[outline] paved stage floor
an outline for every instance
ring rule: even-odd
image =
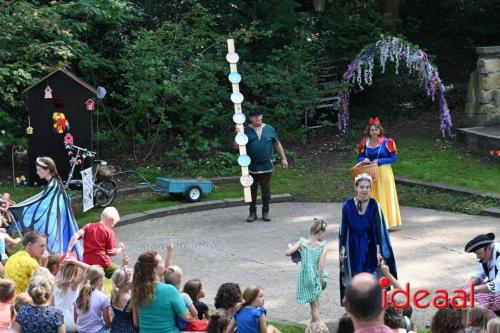
[[[313,218],[323,218],[329,223],[327,239],[331,241],[333,250],[329,254],[326,268],[330,276],[328,285],[320,299],[321,318],[332,326],[343,312],[339,298],[338,273],[338,226],[341,214],[341,203],[291,203],[271,204],[272,223],[257,221],[253,223],[245,223],[248,210],[244,207],[227,208],[170,216],[116,227],[117,240],[125,242],[132,266],[140,253],[148,249],[159,251],[164,258],[166,241],[171,240],[175,243],[174,264],[181,266],[185,272],[184,282],[191,278],[202,279],[206,295],[205,302],[212,306],[217,289],[223,282],[235,282],[240,284],[242,291],[249,283],[264,287],[269,319],[274,320],[306,324],[310,317],[308,304],[298,305],[295,300],[295,289],[298,267],[284,254],[288,243],[297,240],[299,236],[307,236]],[[410,207],[401,207],[403,226],[390,234],[398,269],[399,281],[403,283],[410,282],[412,289],[425,288],[431,291],[442,288],[452,291],[459,283],[468,282],[470,274],[476,269],[475,255],[464,253],[465,243],[479,233],[495,232],[500,239],[500,218],[476,216]],[[435,310],[414,310],[414,318],[419,328],[428,325]]]

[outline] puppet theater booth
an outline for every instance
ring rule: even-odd
[[[57,69],[23,91],[28,94],[27,110],[28,114],[28,125],[26,132],[28,139],[28,155],[29,185],[41,184],[41,180],[36,173],[36,158],[42,156],[51,157],[55,162],[59,173],[62,179],[66,181],[70,168],[69,162],[70,158],[64,144],[65,140],[73,141],[75,145],[92,150],[92,113],[95,107],[95,98],[97,92],[95,88],[72,73],[63,69]],[[79,172],[75,172],[74,177],[80,177]]]

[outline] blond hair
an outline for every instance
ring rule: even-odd
[[[54,284],[55,279],[50,270],[45,267],[41,266],[41,267],[36,268],[33,272],[31,276],[31,280],[39,279],[46,280],[52,285]]]
[[[42,305],[46,303],[50,300],[52,294],[53,282],[53,278],[51,279],[47,276],[43,274],[40,274],[32,278],[28,286],[28,293],[32,299],[35,305]]]
[[[109,206],[104,209],[101,214],[101,221],[105,221],[105,220],[109,219],[113,220],[114,224],[118,223],[120,221],[120,217],[118,212],[116,208],[115,207]]]
[[[487,332],[490,333],[500,333],[500,318],[494,318],[490,320],[489,320],[487,324]]]
[[[72,262],[67,262],[60,270],[60,274],[58,279],[56,283],[57,287],[63,291],[63,293],[66,293],[67,289],[70,287],[73,282],[77,277],[80,271],[80,269],[76,263]]]
[[[90,304],[91,295],[96,288],[99,280],[104,278],[104,271],[102,267],[97,265],[91,265],[86,269],[84,273],[85,277],[85,281],[79,293],[78,297],[76,301],[76,305],[77,309],[78,309],[84,313],[88,312]]]
[[[305,333],[329,333],[329,330],[325,323],[321,321],[317,321],[315,322],[311,322],[305,329]]]
[[[123,267],[123,268],[115,270],[112,275],[111,279],[113,284],[113,287],[111,295],[111,301],[113,305],[115,303],[120,289],[127,287],[127,285],[131,283],[133,279],[133,270],[128,267]]]
[[[17,294],[13,304],[13,307],[16,312],[18,312],[21,307],[29,304],[33,304],[33,300],[30,295],[26,292],[22,292],[22,293]]]
[[[183,274],[183,273],[182,269],[178,266],[170,266],[165,270],[164,275],[164,277],[165,283],[173,285],[178,289],[180,288],[181,281]]]

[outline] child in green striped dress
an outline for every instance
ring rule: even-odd
[[[285,252],[288,257],[298,250],[301,252],[301,266],[298,274],[296,291],[297,303],[301,304],[310,303],[312,323],[319,321],[319,297],[322,291],[326,286],[326,280],[328,275],[325,269],[326,258],[328,250],[327,243],[324,239],[326,232],[327,223],[323,220],[315,219],[310,229],[310,234],[307,239],[303,237]]]

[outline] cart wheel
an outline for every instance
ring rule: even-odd
[[[196,185],[192,185],[185,190],[184,195],[184,196],[188,202],[196,202],[200,201],[203,193],[200,187]]]

